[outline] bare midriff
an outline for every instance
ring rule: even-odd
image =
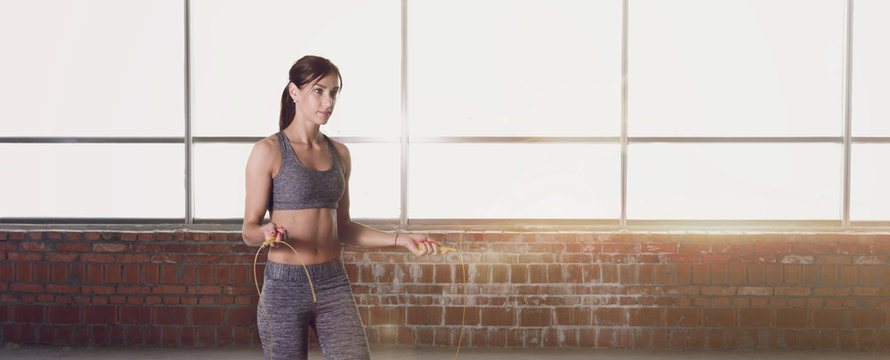
[[[337,210],[328,208],[313,208],[311,209],[289,210],[278,210],[270,211],[271,220],[276,226],[285,228],[288,238],[283,240],[295,248],[299,252],[300,258],[289,248],[283,245],[270,249],[268,259],[274,262],[287,264],[300,265],[302,260],[306,265],[324,263],[339,257],[341,250],[337,229]]]

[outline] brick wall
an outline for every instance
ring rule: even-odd
[[[454,246],[462,242],[469,284],[464,345],[494,347],[695,348],[890,349],[890,234],[818,233],[679,233],[634,231],[627,233],[591,232],[433,232],[434,236]],[[250,268],[255,250],[242,245],[239,233],[224,232],[0,231],[0,335],[5,342],[35,344],[201,345],[258,344],[255,316],[256,294]],[[343,255],[370,343],[417,345],[457,345],[464,303],[463,269],[456,254],[418,258],[404,251],[351,249]]]

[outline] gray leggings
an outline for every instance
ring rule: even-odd
[[[352,291],[343,265],[339,258],[323,264],[307,265],[316,293],[317,303],[313,303],[309,284],[302,266],[267,262],[261,296],[268,312],[274,346],[271,350],[272,359],[308,359],[308,327],[312,328],[320,344],[325,359],[370,359],[368,343],[357,309]],[[270,336],[269,325],[261,305],[258,305],[257,312],[258,331],[262,342],[266,358],[270,358]]]

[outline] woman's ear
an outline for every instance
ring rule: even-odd
[[[292,82],[291,81],[288,85],[288,90],[291,97],[294,102],[296,103],[298,98],[299,92],[299,88]]]

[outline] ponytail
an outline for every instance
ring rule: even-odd
[[[283,130],[290,125],[294,118],[296,112],[294,100],[290,95],[288,87],[290,83],[294,83],[298,88],[302,88],[306,84],[330,74],[336,74],[339,80],[342,91],[342,77],[338,68],[328,60],[317,56],[308,55],[299,59],[291,68],[289,72],[289,84],[284,88],[281,99],[281,108],[279,122],[279,130]]]
[[[295,114],[295,104],[293,99],[290,95],[288,89],[289,83],[284,89],[281,99],[281,107],[279,123],[279,130],[284,130],[293,121]]]

